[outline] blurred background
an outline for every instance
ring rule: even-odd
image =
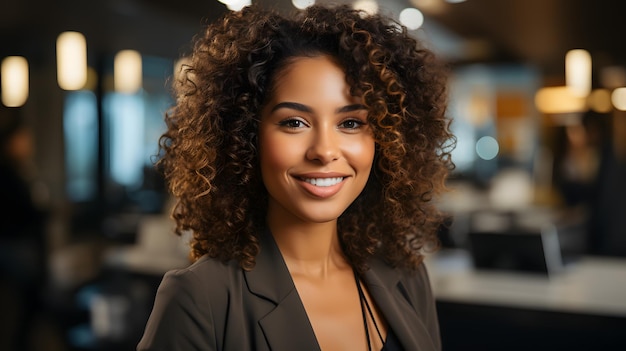
[[[605,0],[369,0],[340,2],[393,16],[452,65],[449,113],[458,142],[452,157],[457,166],[449,181],[450,193],[436,200],[449,217],[440,232],[442,250],[427,259],[439,311],[444,350],[496,350],[625,349],[626,307],[626,50],[623,39],[626,2]],[[164,131],[163,114],[172,101],[168,87],[189,49],[190,40],[205,25],[227,11],[240,9],[247,2],[208,0],[8,1],[0,3],[0,147],[0,197],[3,201],[0,222],[0,350],[133,350],[141,335],[161,276],[166,270],[188,265],[186,238],[174,236],[168,214],[171,203],[162,180],[152,167],[160,134]],[[311,4],[311,0],[257,0],[259,4],[285,11]]]

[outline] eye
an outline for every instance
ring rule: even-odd
[[[366,123],[364,121],[357,119],[349,119],[340,123],[339,127],[343,129],[354,130],[362,128]]]
[[[282,127],[285,127],[289,129],[297,129],[302,128],[307,126],[305,122],[299,119],[294,118],[290,118],[281,121],[277,124]]]

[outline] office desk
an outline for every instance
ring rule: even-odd
[[[428,257],[426,261],[439,312],[444,351],[465,350],[626,350],[626,259],[595,257],[583,257],[567,266],[564,271],[551,276],[527,273],[475,270],[468,252],[460,250],[445,250]]]

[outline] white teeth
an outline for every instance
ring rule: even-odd
[[[326,187],[335,185],[339,183],[343,180],[343,177],[337,177],[333,178],[303,178],[304,181],[313,185],[322,187]]]

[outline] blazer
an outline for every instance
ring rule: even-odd
[[[320,351],[314,332],[282,256],[271,234],[265,233],[261,238],[261,249],[256,258],[256,265],[252,271],[245,271],[234,261],[226,263],[205,256],[184,269],[173,270],[166,273],[158,288],[153,308],[148,320],[142,337],[137,347],[137,351],[249,351]],[[373,259],[370,263],[370,269],[363,275],[363,282],[405,351],[428,351],[441,349],[438,321],[435,304],[425,265],[421,264],[417,271],[394,269],[379,259]]]

